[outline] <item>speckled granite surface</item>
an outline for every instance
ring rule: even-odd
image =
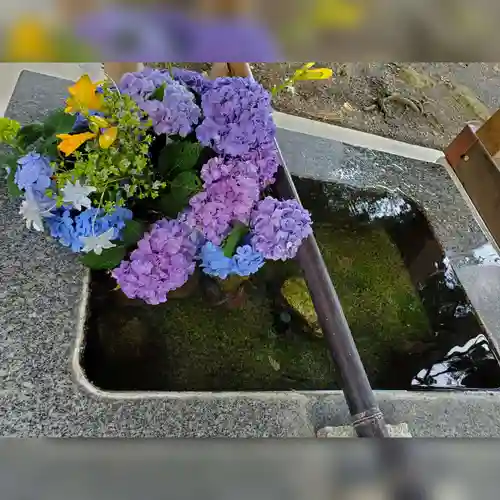
[[[0,414],[0,436],[189,437],[261,437],[266,436],[313,437],[315,429],[329,425],[339,425],[348,423],[348,413],[341,393],[315,395],[299,393],[231,396],[202,394],[181,398],[114,400],[96,397],[86,392],[74,379],[70,361],[75,339],[85,273],[72,254],[63,250],[48,238],[25,230],[18,214],[18,202],[9,200],[4,189],[0,187]],[[342,176],[347,181],[394,187],[408,183],[416,179],[422,187],[413,192],[415,198],[426,206],[437,233],[457,259],[461,259],[485,241],[459,198],[459,194],[439,168],[359,150],[334,143],[281,131],[281,144],[290,168],[298,174],[298,165],[307,172],[316,172],[319,167],[328,178]],[[493,394],[431,394],[378,392],[377,396],[389,423],[407,422],[413,436],[500,436],[500,397]],[[23,122],[36,118],[45,111],[61,105],[64,98],[67,82],[25,71],[21,76],[6,114]]]

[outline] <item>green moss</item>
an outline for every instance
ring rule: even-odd
[[[408,342],[428,337],[429,333],[428,319],[402,260],[398,249],[383,229],[372,226],[359,226],[356,230],[352,227],[344,229],[325,224],[315,225],[315,234],[331,277],[335,286],[361,356],[369,374],[373,380],[389,359],[390,354],[404,351]]]
[[[102,387],[128,389],[199,390],[307,390],[336,388],[334,371],[324,339],[316,337],[317,319],[296,262],[267,263],[257,275],[244,283],[246,299],[239,309],[211,305],[204,295],[202,286],[194,287],[189,297],[169,300],[166,304],[153,307],[135,303],[121,305],[109,294],[114,284],[109,283],[99,299],[99,293],[93,293],[93,301],[102,304],[96,316],[98,346],[91,349],[102,354],[94,360],[93,381]],[[316,221],[315,234],[369,376],[374,386],[380,387],[378,380],[386,374],[395,356],[403,360],[411,346],[429,338],[428,320],[397,248],[382,227],[364,223],[333,225]],[[295,312],[286,305],[285,296],[288,303],[295,305]],[[307,321],[299,321],[302,315]]]

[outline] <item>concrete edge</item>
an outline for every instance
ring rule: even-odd
[[[355,146],[401,156],[421,161],[434,163],[444,155],[442,151],[406,143],[392,139],[335,125],[274,111],[273,116],[277,127],[290,131],[336,141]]]

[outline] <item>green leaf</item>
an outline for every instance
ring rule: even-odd
[[[166,87],[166,83],[163,83],[162,85],[155,89],[155,90],[151,95],[148,100],[155,100],[162,101],[164,97]]]
[[[123,243],[126,247],[130,247],[135,245],[143,237],[145,230],[145,226],[142,222],[135,220],[128,220],[122,232],[122,239]]]
[[[126,255],[126,250],[124,246],[120,245],[112,248],[103,250],[100,256],[94,252],[90,252],[86,254],[81,258],[81,262],[87,267],[94,270],[110,270],[116,268]]]
[[[11,169],[6,179],[8,192],[10,196],[15,197],[19,197],[23,194],[22,192],[14,181],[16,172],[18,167],[17,162],[17,157],[14,155],[5,155],[0,161],[3,166]]]
[[[199,191],[202,185],[201,181],[198,175],[193,171],[183,171],[175,177],[171,184],[171,190],[182,190],[189,194],[193,194]]]
[[[187,205],[189,197],[182,195],[182,192],[173,193],[165,194],[156,199],[155,203],[161,213],[169,217],[175,218]]]
[[[223,246],[223,251],[225,256],[229,258],[233,257],[240,242],[243,237],[249,230],[247,226],[241,223],[237,222],[230,233],[227,237]]]
[[[39,138],[43,136],[44,130],[44,125],[37,123],[32,123],[34,124],[27,125],[21,128],[17,135],[18,142],[21,148],[25,149],[36,142]]]
[[[72,130],[75,120],[75,116],[65,113],[62,108],[55,111],[48,116],[43,123],[44,128],[43,133],[44,137],[48,138],[51,136],[55,136],[59,134],[68,133]]]
[[[159,156],[158,163],[158,168],[162,176],[166,179],[171,179],[181,172],[193,170],[197,163],[203,148],[202,144],[182,141],[183,142],[174,142],[169,144],[163,148]]]

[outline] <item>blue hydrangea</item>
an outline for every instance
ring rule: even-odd
[[[31,152],[17,160],[18,167],[14,177],[14,181],[21,190],[26,190],[31,189],[34,195],[43,196],[45,192],[52,184],[53,169],[50,165],[50,160],[46,157],[34,152]]]
[[[222,249],[210,242],[208,242],[202,247],[200,256],[201,258],[201,266],[203,270],[207,275],[220,278],[225,279],[230,275],[233,267],[232,259],[225,256]]]
[[[202,269],[208,275],[222,279],[226,279],[231,275],[237,275],[243,277],[247,277],[257,272],[265,263],[263,256],[249,245],[239,246],[235,255],[231,258],[225,256],[221,247],[215,245],[211,242],[208,242],[202,247],[200,256]]]
[[[264,265],[265,261],[263,255],[253,249],[251,245],[245,245],[237,248],[236,253],[232,258],[233,266],[233,273],[243,277],[249,276],[256,273]]]
[[[58,240],[63,246],[70,247],[73,252],[80,252],[84,246],[80,238],[93,235],[98,236],[111,228],[115,229],[113,239],[119,239],[121,236],[121,230],[125,227],[126,221],[132,219],[133,214],[130,210],[120,207],[110,214],[105,214],[102,209],[98,209],[93,207],[73,216],[71,211],[63,208],[58,210],[54,216],[46,220],[49,227],[52,237]]]

